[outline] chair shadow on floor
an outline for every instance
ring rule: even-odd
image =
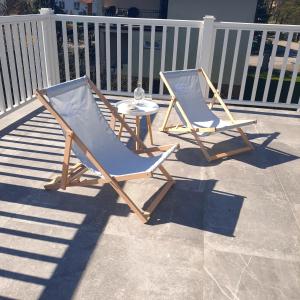
[[[288,153],[270,146],[271,142],[276,139],[281,133],[275,132],[270,134],[247,134],[248,137],[255,149],[253,151],[233,156],[225,159],[232,159],[243,162],[261,169],[265,169],[270,167],[299,159],[298,156]],[[213,166],[222,163],[222,160],[218,160],[208,163],[205,159],[200,149],[194,140],[186,135],[180,135],[178,138],[191,143],[198,147],[179,149],[176,155],[177,159],[187,164],[199,166]],[[229,136],[229,139],[210,145],[211,148],[210,153],[215,153],[241,146],[241,138],[230,134],[223,133],[223,135]],[[263,143],[252,142],[256,139],[264,139]]]
[[[216,184],[217,180],[201,180],[177,178],[175,175],[176,183],[172,189],[167,195],[165,200],[161,204],[150,220],[148,224],[152,226],[167,223],[175,223],[184,226],[226,236],[233,237],[245,197],[240,195],[220,191],[214,188]]]

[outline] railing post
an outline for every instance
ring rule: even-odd
[[[215,36],[215,30],[214,25],[215,17],[213,16],[205,16],[203,19],[203,26],[201,38],[200,51],[198,60],[199,64],[200,67],[204,68],[208,75],[210,75],[211,65],[212,61],[213,51]]]
[[[197,64],[198,67],[202,67],[209,77],[211,76],[212,61],[214,50],[215,35],[215,31],[214,24],[215,18],[216,17],[207,15],[203,19],[203,26],[201,32],[199,36],[200,41],[199,42],[200,48],[198,53]],[[205,95],[208,96],[208,92],[209,90],[206,85],[202,82],[203,91],[205,91]]]
[[[45,15],[48,17],[41,21],[42,29],[42,34],[43,44],[45,56],[45,63],[46,71],[47,85],[50,86],[54,84],[59,83],[59,72],[58,59],[57,42],[56,29],[54,15],[54,11],[49,8],[40,8],[40,15]]]

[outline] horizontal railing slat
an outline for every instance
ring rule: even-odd
[[[151,25],[160,26],[180,26],[184,27],[189,26],[197,28],[202,27],[203,21],[180,20],[164,19],[160,19],[138,18],[131,18],[117,17],[95,16],[90,16],[70,15],[66,15],[57,14],[54,18],[58,21],[66,20],[65,21],[88,22],[96,22],[116,24],[129,24],[139,26],[143,25],[144,26],[153,26]]]
[[[293,32],[299,32],[300,30],[300,25],[284,25],[272,24],[252,23],[248,23],[228,22],[215,22],[214,27],[215,25],[215,29],[229,29],[242,30],[269,31]]]

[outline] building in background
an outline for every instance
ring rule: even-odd
[[[156,18],[195,20],[200,20],[206,15],[213,15],[219,21],[253,22],[255,18],[257,0],[229,0],[225,1],[221,0],[151,0],[152,1],[146,0],[56,0],[56,4],[68,14],[84,14],[101,15],[125,17]]]
[[[101,0],[56,0],[56,5],[63,10],[66,14],[87,15],[87,14],[92,15],[102,15],[103,13],[103,1]]]

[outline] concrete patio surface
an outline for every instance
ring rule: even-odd
[[[144,226],[108,185],[84,188],[69,188],[65,191],[46,192],[42,186],[53,176],[60,172],[63,150],[63,135],[53,118],[34,101],[26,106],[0,119],[0,298],[5,299],[233,299],[299,299],[300,287],[300,114],[290,111],[251,108],[231,107],[235,118],[256,118],[258,123],[245,129],[256,150],[233,158],[208,164],[189,135],[171,136],[158,131],[166,110],[166,102],[162,101],[159,113],[153,117],[154,143],[159,144],[180,143],[181,149],[169,158],[165,165],[176,181],[175,185],[155,212],[150,222]],[[134,197],[141,206],[162,183],[157,179],[127,182],[122,185],[128,193]],[[235,131],[206,138],[208,145],[212,146],[214,151],[238,146],[240,142]],[[149,142],[143,121],[143,138]],[[216,113],[224,115],[218,108]]]

